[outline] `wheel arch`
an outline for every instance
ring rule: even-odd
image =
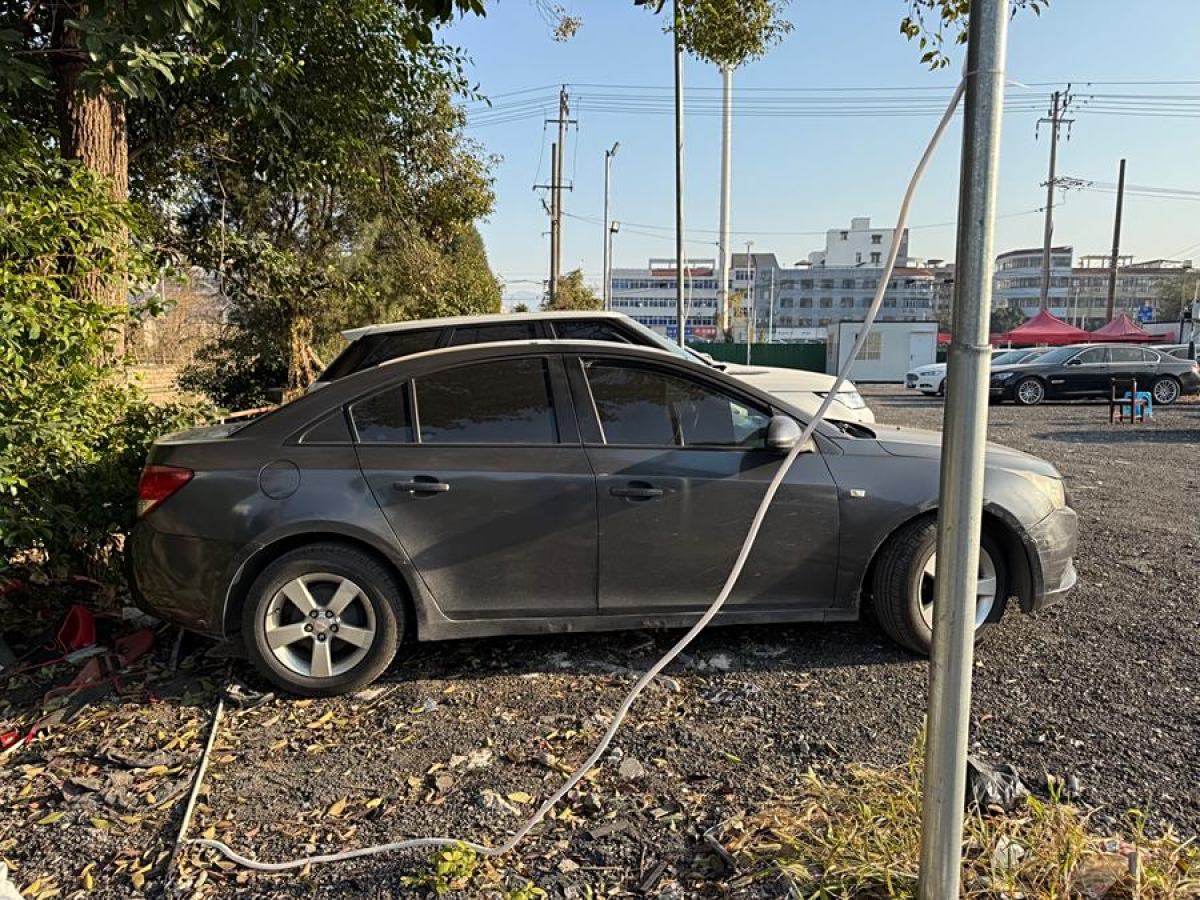
[[[1023,612],[1030,612],[1037,592],[1036,573],[1030,555],[1030,551],[1022,537],[1023,531],[1015,518],[1006,510],[993,504],[985,503],[981,528],[1003,549],[1004,563],[1009,584],[1009,596],[1016,596]],[[883,551],[898,533],[916,521],[935,518],[938,510],[934,507],[925,509],[895,524],[878,543],[872,553],[870,561],[863,573],[859,587],[859,597],[863,600],[870,596],[875,570]]]
[[[283,555],[306,546],[321,544],[339,544],[356,550],[372,557],[394,575],[401,588],[406,624],[400,640],[415,640],[417,636],[417,594],[408,571],[409,567],[372,541],[360,536],[334,530],[315,530],[284,534],[255,549],[239,566],[227,590],[222,618],[223,633],[228,637],[240,632],[242,611],[248,596],[250,587],[261,572]]]

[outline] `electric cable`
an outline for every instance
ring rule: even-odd
[[[318,864],[338,862],[403,850],[449,847],[466,847],[482,856],[499,857],[513,850],[523,839],[599,761],[612,742],[633,704],[653,679],[681,653],[708,625],[726,603],[745,566],[773,500],[796,459],[802,453],[842,387],[870,332],[881,306],[899,251],[913,197],[936,148],[952,119],[971,73],[965,73],[957,86],[912,175],[901,203],[886,262],[875,295],[851,350],[816,413],[803,429],[799,438],[782,461],[762,497],[735,561],[717,597],[689,630],[656,662],[641,676],[619,705],[604,734],[591,754],[537,810],[532,816],[501,844],[492,846],[452,837],[422,837],[331,853],[313,855],[280,862],[265,862],[245,857],[218,839],[194,838],[192,843],[215,850],[227,859],[243,867],[263,872],[280,872]]]

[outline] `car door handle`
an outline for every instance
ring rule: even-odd
[[[444,493],[450,491],[450,484],[430,477],[422,477],[418,476],[412,480],[393,482],[393,488],[400,491],[406,491],[412,493]]]
[[[614,486],[610,490],[610,495],[635,499],[649,499],[662,496],[664,493],[663,489],[659,489],[648,485],[629,485],[631,486],[619,487]]]

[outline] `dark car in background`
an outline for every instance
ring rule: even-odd
[[[474,636],[688,626],[712,603],[729,571],[767,485],[799,437],[806,414],[745,382],[665,352],[611,343],[535,341],[430,350],[348,375],[246,424],[208,427],[166,436],[153,444],[139,490],[139,520],[127,543],[137,602],[155,615],[208,635],[237,638],[266,678],[292,692],[324,696],[355,689],[381,674],[403,639],[427,641]],[[926,653],[931,639],[940,434],[903,428],[822,422],[789,471],[720,623],[854,620],[868,601],[885,631],[904,646]],[[1038,458],[991,444],[988,451],[975,625],[980,634],[999,620],[1011,598],[1030,613],[1073,587],[1076,520],[1057,470]]]
[[[993,368],[990,378],[990,395],[993,400],[1009,401],[1028,406],[1036,405],[1046,400],[1056,400],[1110,397],[1114,379],[1124,384],[1135,380],[1138,390],[1151,392],[1155,404],[1169,405],[1183,395],[1200,393],[1200,369],[1195,362],[1174,357],[1146,347],[1120,344],[1089,344],[1056,348],[1028,362]]]

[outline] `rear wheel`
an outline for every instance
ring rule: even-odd
[[[371,556],[351,547],[335,544],[316,544],[291,551],[268,566],[253,583],[243,610],[242,633],[246,649],[259,671],[271,682],[289,692],[309,696],[330,696],[359,689],[383,673],[395,654],[402,623],[401,589],[392,573]]]
[[[889,540],[882,551],[876,565],[873,580],[873,611],[881,627],[896,643],[927,656],[932,646],[933,602],[937,563],[935,548],[936,521],[923,518],[906,526]],[[996,542],[984,533],[981,542],[975,604],[975,634],[978,641],[994,623],[1000,620],[1006,607],[1008,578],[1003,555]]]
[[[1155,403],[1162,405],[1170,405],[1177,400],[1181,392],[1181,387],[1178,380],[1170,376],[1164,376],[1157,379],[1152,385],[1152,394]]]
[[[1030,377],[1022,380],[1017,384],[1014,390],[1014,398],[1019,405],[1032,406],[1040,404],[1045,398],[1045,387],[1042,381],[1037,378]]]

